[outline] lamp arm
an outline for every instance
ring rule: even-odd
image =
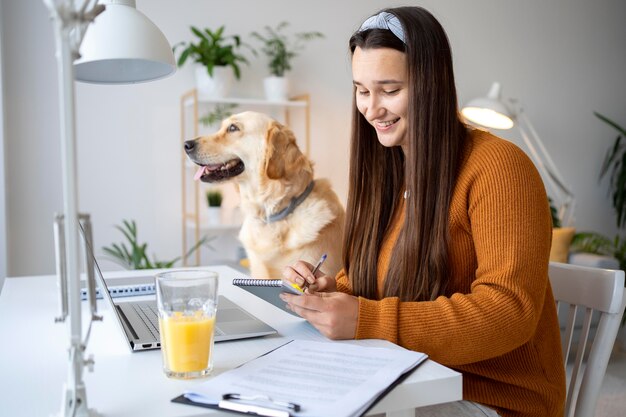
[[[521,108],[517,116],[519,122],[518,126],[524,142],[527,146],[536,165],[542,175],[551,195],[557,200],[558,208],[558,217],[563,225],[568,225],[573,223],[574,217],[573,217],[575,201],[573,193],[563,180],[561,174],[530,121]]]
[[[84,358],[85,345],[82,341],[82,326],[81,319],[82,313],[80,291],[78,232],[78,198],[77,175],[74,74],[73,62],[79,55],[78,50],[87,27],[97,15],[104,10],[104,6],[99,6],[92,0],[86,0],[77,8],[74,1],[43,0],[50,12],[54,29],[59,91],[61,155],[63,187],[63,203],[64,219],[63,231],[65,238],[65,258],[60,260],[65,262],[65,271],[67,275],[66,292],[60,296],[66,300],[69,320],[68,379],[63,388],[63,399],[60,416],[88,416],[94,414],[88,409],[86,389],[83,379],[84,366],[92,361]]]
[[[541,154],[547,163],[549,168],[546,168],[548,172],[558,184],[561,189],[568,195],[573,196],[573,194],[569,188],[565,185],[561,175],[553,160],[548,152],[536,131],[528,118],[523,111],[520,111],[518,118],[519,120],[524,122],[534,139],[541,152]]]

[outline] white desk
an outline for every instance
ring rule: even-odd
[[[58,313],[56,278],[52,276],[6,278],[0,297],[0,415],[10,417],[29,416],[47,416],[60,411],[62,388],[67,378],[67,337],[65,324],[54,324],[54,318]],[[105,321],[94,323],[87,351],[95,356],[95,369],[93,373],[85,372],[88,404],[104,416],[142,416],[161,417],[178,416],[231,415],[197,407],[170,403],[171,399],[179,395],[186,389],[203,381],[183,381],[166,379],[161,368],[161,355],[159,350],[130,353],[111,312],[99,301],[100,312]],[[323,337],[304,320],[292,316],[242,290],[231,285],[232,278],[242,274],[225,266],[207,267],[220,273],[220,292],[278,330],[278,335],[247,340],[216,343],[214,361],[216,374],[237,366],[293,339],[318,339]],[[459,400],[462,396],[462,381],[459,373],[428,360],[373,408],[369,414],[386,412],[390,415],[414,415],[411,408]],[[145,275],[145,271],[105,273],[107,278],[134,275]],[[83,324],[88,323],[84,314]]]

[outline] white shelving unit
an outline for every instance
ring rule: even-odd
[[[194,88],[181,95],[180,103],[181,133],[182,201],[182,246],[184,255],[203,236],[207,235],[220,239],[220,249],[227,249],[223,246],[231,246],[232,260],[236,261],[237,251],[237,235],[241,225],[241,219],[231,207],[231,212],[223,213],[223,223],[218,225],[209,225],[201,214],[201,210],[206,207],[204,192],[209,186],[192,178],[197,167],[189,161],[184,151],[183,142],[201,135],[213,133],[219,126],[215,126],[212,130],[200,126],[200,113],[208,112],[219,104],[236,104],[239,108],[235,109],[233,113],[248,110],[252,110],[266,113],[280,122],[291,127],[299,139],[298,144],[306,155],[310,155],[310,102],[308,94],[296,96],[287,101],[271,101],[255,98],[244,98],[230,97],[217,99],[200,96]],[[189,259],[182,260],[184,266],[201,265],[202,247]],[[297,121],[294,116],[297,112],[302,116]],[[230,194],[236,193],[233,188]],[[193,258],[193,263],[189,262]]]

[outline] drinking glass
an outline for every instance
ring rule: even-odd
[[[163,356],[163,369],[167,377],[182,379],[189,379],[202,377],[211,373],[213,366],[213,357],[214,333],[218,296],[218,272],[199,270],[181,270],[162,273],[156,275],[156,286],[162,356]]]

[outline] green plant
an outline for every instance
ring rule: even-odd
[[[223,26],[214,31],[206,27],[203,31],[191,25],[191,30],[198,38],[197,42],[181,42],[175,45],[173,49],[175,53],[178,47],[184,47],[179,57],[177,63],[180,68],[189,57],[201,65],[205,66],[209,75],[213,77],[213,70],[215,66],[230,66],[233,70],[235,77],[239,80],[241,75],[238,63],[244,63],[248,64],[248,60],[244,56],[237,53],[236,51],[246,44],[241,43],[240,37],[236,35],[228,36],[223,35],[225,27]]]
[[[139,243],[138,239],[136,222],[133,220],[123,220],[123,226],[116,225],[115,228],[119,230],[125,237],[130,248],[124,242],[118,243],[114,243],[109,247],[102,247],[103,251],[109,256],[111,260],[128,269],[144,269],[169,268],[184,257],[185,259],[189,256],[202,245],[208,241],[207,235],[201,239],[185,254],[169,261],[158,261],[155,257],[152,261],[147,254],[147,243]]]
[[[626,129],[600,113],[594,112],[594,115],[618,131],[618,135],[612,147],[608,148],[600,174],[600,180],[610,171],[609,190],[612,195],[612,203],[617,215],[617,225],[618,229],[626,225],[626,146],[623,142],[623,138],[626,137]]]
[[[283,77],[285,72],[291,69],[291,60],[297,56],[298,52],[302,50],[304,42],[318,38],[324,38],[323,34],[319,32],[301,32],[293,35],[294,40],[291,40],[287,35],[282,32],[289,24],[283,21],[274,28],[268,26],[264,26],[265,36],[255,31],[251,33],[251,36],[263,43],[262,51],[270,58],[269,67],[271,75],[279,77]]]
[[[623,137],[626,137],[626,130],[615,122],[599,113],[594,112],[595,116],[617,130],[618,134],[612,147],[608,148],[599,176],[600,181],[610,170],[609,191],[612,195],[612,202],[617,215],[617,228],[620,229],[626,225],[626,147],[622,141]],[[617,259],[621,270],[626,270],[626,238],[617,234],[613,240],[599,233],[593,232],[583,232],[575,234],[570,248],[575,251],[611,256]],[[622,325],[626,324],[626,313],[622,320]]]
[[[207,202],[209,207],[220,207],[222,202],[223,197],[221,192],[218,190],[208,190],[206,193]]]
[[[618,235],[612,240],[599,233],[593,232],[581,232],[575,234],[571,246],[571,250],[578,252],[585,252],[614,257],[618,260],[621,269],[626,271],[626,238],[623,238]]]
[[[617,228],[620,229],[626,225],[626,147],[622,140],[626,135],[626,130],[615,122],[599,113],[594,111],[594,115],[618,131],[618,135],[613,145],[607,151],[599,176],[600,181],[610,170],[609,191],[612,195],[612,202],[617,214]],[[575,235],[572,244],[572,250],[612,256],[619,261],[621,269],[626,270],[626,239],[617,234],[613,240],[601,234],[593,232],[582,232]]]
[[[237,104],[229,103],[224,104],[217,104],[212,112],[210,112],[198,119],[205,126],[210,126],[232,115],[231,111],[238,107]]]
[[[556,228],[561,227],[561,222],[558,216],[558,211],[555,206],[554,206],[551,198],[548,198],[550,209],[552,220],[553,227]]]
[[[602,255],[611,256],[617,259],[619,263],[619,268],[626,271],[626,238],[623,238],[618,235],[612,240],[599,233],[591,232],[583,232],[579,233],[576,233],[571,244],[571,250],[575,252],[584,252]],[[626,313],[622,319],[622,325],[626,324]]]

